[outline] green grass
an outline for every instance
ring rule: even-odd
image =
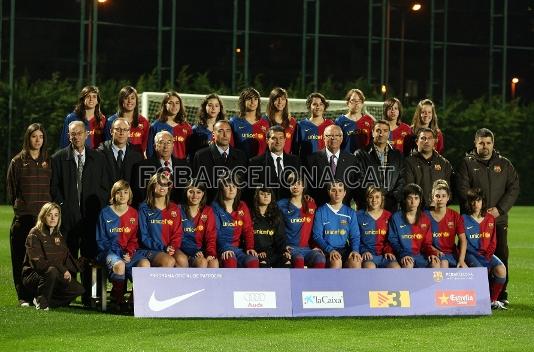
[[[438,351],[530,351],[534,343],[534,289],[532,282],[534,275],[534,240],[532,236],[534,207],[514,207],[510,217],[511,282],[509,288],[511,304],[509,311],[497,311],[490,316],[474,317],[352,318],[264,319],[141,319],[89,311],[78,308],[59,309],[46,312],[18,307],[11,276],[8,236],[12,213],[10,207],[0,207],[0,296],[0,351],[138,351],[144,350],[261,351],[279,350],[284,351],[345,351],[349,350],[378,351],[409,351],[427,349]]]

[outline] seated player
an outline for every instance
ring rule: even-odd
[[[256,251],[254,249],[254,235],[252,223],[249,210],[246,204],[240,200],[241,192],[234,181],[229,178],[225,178],[220,181],[219,188],[216,198],[212,205],[215,216],[217,232],[217,249],[224,268],[234,268],[238,267],[259,268],[259,262]],[[245,248],[240,248],[243,242]]]
[[[207,268],[219,268],[219,263],[217,258],[216,245],[216,235],[215,216],[211,207],[206,204],[207,195],[206,193],[207,189],[205,183],[198,183],[193,179],[184,190],[186,202],[181,207],[181,211],[183,234],[181,249],[189,258],[189,265],[192,267]]]
[[[422,210],[422,189],[417,185],[412,183],[405,186],[403,190],[403,195],[401,203],[401,209],[393,214],[389,222],[388,239],[396,254],[402,268],[423,268],[427,267],[440,268],[440,261],[437,256],[437,252],[432,246],[432,236],[430,219]]]
[[[138,246],[138,215],[136,210],[130,206],[133,197],[131,189],[128,183],[123,180],[116,181],[111,190],[110,206],[104,208],[100,213],[99,220],[97,224],[96,237],[98,252],[96,259],[101,264],[106,266],[108,270],[108,276],[113,286],[111,293],[112,298],[120,309],[124,310],[124,293],[125,279],[132,279],[132,267],[136,266],[143,257],[136,253]]]
[[[188,260],[186,255],[180,250],[183,233],[182,226],[182,220],[180,210],[175,203],[170,202],[170,193],[169,189],[172,185],[169,172],[157,173],[152,176],[147,186],[147,194],[146,201],[140,204],[138,209],[139,223],[139,252],[144,257],[139,266],[166,267],[188,267]]]
[[[286,243],[286,250],[294,268],[304,268],[305,264],[308,268],[325,268],[326,258],[322,252],[311,240],[312,227],[315,215],[316,207],[314,200],[306,194],[303,182],[300,178],[295,178],[290,186],[291,198],[278,200],[278,206],[281,212],[283,221],[285,225]]]
[[[59,205],[55,203],[44,203],[37,217],[37,223],[30,231],[26,239],[26,252],[22,272],[22,284],[34,298],[33,303],[37,309],[46,310],[57,307],[67,306],[77,297],[84,293],[84,288],[76,279],[76,273],[82,265],[79,261],[75,260],[69,251],[64,238],[60,233],[61,219],[61,210]]]
[[[356,213],[360,232],[360,250],[362,253],[362,268],[400,268],[387,237],[388,226],[388,222],[392,214],[383,208],[385,197],[384,191],[380,188],[372,186],[367,189],[366,199],[367,209],[361,209]]]
[[[291,263],[289,257],[291,256],[286,252],[285,235],[285,226],[276,202],[273,192],[270,188],[260,187],[255,190],[253,201],[253,209],[252,213],[254,234],[255,249],[258,255],[260,267],[289,267]]]
[[[313,239],[327,256],[327,260],[330,268],[342,268],[343,264],[348,268],[361,268],[362,259],[360,253],[360,235],[356,212],[351,208],[343,204],[343,200],[346,194],[345,185],[339,181],[335,181],[326,185],[330,201],[318,209],[314,220],[313,231]]]
[[[459,213],[451,209],[447,208],[447,202],[449,201],[451,193],[448,183],[444,180],[439,179],[434,182],[432,190],[432,202],[434,205],[434,209],[426,212],[431,221],[432,226],[433,246],[438,252],[438,256],[440,259],[442,268],[457,267],[466,268],[467,266],[465,262],[466,250],[467,245],[463,220]],[[459,246],[455,245],[457,236]]]
[[[500,294],[504,286],[506,279],[506,267],[498,257],[494,255],[496,247],[496,228],[494,216],[487,211],[487,205],[485,197],[480,188],[468,190],[466,202],[465,206],[467,210],[467,214],[462,215],[465,224],[467,243],[467,253],[466,260],[469,267],[485,267],[489,270],[490,293],[491,309],[507,309],[503,303],[498,300]]]

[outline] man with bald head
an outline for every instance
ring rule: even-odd
[[[324,131],[323,137],[325,142],[325,148],[309,156],[307,162],[308,175],[312,175],[309,184],[310,194],[314,199],[318,207],[328,202],[329,198],[326,188],[326,184],[336,180],[343,182],[347,191],[343,203],[350,206],[350,202],[353,197],[353,190],[359,176],[354,155],[342,151],[341,146],[343,139],[343,133],[340,127],[336,125],[329,125]]]

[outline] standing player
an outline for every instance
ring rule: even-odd
[[[253,221],[255,249],[258,255],[260,267],[265,268],[273,267],[290,266],[289,253],[286,252],[285,235],[285,227],[272,190],[270,188],[260,187],[255,190],[253,201],[253,208],[252,215]]]
[[[426,213],[431,221],[432,226],[433,246],[437,249],[442,268],[456,267],[461,268],[466,268],[465,260],[467,243],[466,240],[464,223],[459,213],[446,207],[451,195],[449,184],[444,180],[438,180],[434,182],[432,190],[432,197],[434,208]],[[456,244],[456,237],[458,237],[458,248]]]
[[[400,265],[404,268],[423,268],[427,267],[440,268],[440,261],[437,256],[437,252],[432,246],[432,240],[431,223],[428,217],[422,210],[422,190],[417,184],[409,184],[404,187],[401,205],[401,210],[394,213],[389,222],[389,230],[388,239],[398,257]]]
[[[339,181],[335,181],[326,185],[330,198],[330,202],[318,208],[313,225],[313,238],[322,250],[328,254],[327,258],[330,268],[342,268],[343,264],[348,268],[361,268],[362,259],[360,253],[360,235],[356,212],[351,208],[343,204],[343,200],[346,194],[345,185]]]
[[[292,264],[294,268],[304,268],[305,264],[308,268],[324,268],[326,259],[324,255],[320,249],[311,243],[311,237],[316,208],[314,200],[310,197],[304,194],[304,185],[301,179],[295,178],[290,186],[291,197],[278,201],[278,206],[281,212],[285,227],[287,251],[291,259]]]
[[[128,279],[132,280],[132,268],[143,258],[138,254],[136,255],[138,244],[138,215],[136,210],[130,206],[133,197],[131,189],[128,183],[123,180],[116,181],[111,190],[110,206],[103,208],[100,214],[96,232],[96,238],[98,250],[96,261],[107,267],[109,278],[113,285],[111,294],[118,308],[124,311],[124,294],[125,280]]]
[[[405,155],[409,155],[412,150],[416,148],[416,136],[421,128],[428,128],[432,130],[434,135],[436,136],[435,149],[437,153],[442,154],[444,150],[444,140],[443,135],[438,125],[438,119],[434,103],[429,99],[424,99],[419,102],[416,108],[412,121],[411,130],[412,128],[412,135],[405,140],[404,153]]]
[[[51,200],[50,189],[50,183],[52,175],[51,166],[46,143],[47,139],[44,127],[38,123],[32,123],[26,130],[22,150],[11,161],[8,168],[6,181],[8,202],[13,206],[14,216],[10,230],[10,248],[13,278],[19,302],[22,307],[28,307],[31,300],[22,283],[22,267],[26,250],[25,245],[28,234],[35,224],[39,210],[43,205]]]
[[[302,161],[305,161],[307,157],[313,153],[325,148],[325,142],[323,138],[324,132],[327,127],[333,124],[333,121],[324,117],[325,112],[329,105],[324,96],[320,93],[314,92],[309,95],[306,100],[306,106],[311,115],[310,119],[302,119],[297,124],[297,133],[294,139],[293,151],[295,155],[299,156]]]
[[[264,153],[266,149],[266,132],[269,128],[269,123],[261,118],[260,99],[260,94],[255,88],[245,88],[240,94],[238,102],[239,110],[239,115],[231,118],[230,122],[233,134],[234,146],[238,149],[242,150],[246,155],[248,159]]]
[[[198,183],[193,179],[184,190],[186,201],[181,206],[181,211],[183,231],[183,236],[181,249],[189,258],[189,263],[191,267],[207,268],[219,268],[219,263],[217,258],[216,245],[216,233],[215,216],[211,207],[206,205],[207,195],[207,189],[205,183]]]
[[[187,155],[187,147],[188,139],[192,133],[192,128],[187,121],[185,110],[182,99],[176,91],[170,91],[164,94],[160,109],[156,116],[156,121],[153,122],[150,128],[147,150],[147,157],[151,157],[155,151],[154,144],[154,138],[157,133],[164,130],[169,132],[173,137],[173,155],[178,159],[186,159]]]
[[[85,141],[86,146],[91,149],[96,149],[103,141],[103,135],[106,123],[106,119],[100,110],[101,97],[100,96],[99,89],[95,86],[87,86],[82,89],[79,95],[78,101],[73,112],[66,116],[60,137],[59,148],[66,148],[69,144],[69,124],[74,121],[81,121],[83,122],[88,133],[88,137]]]
[[[284,153],[291,154],[293,142],[297,126],[297,122],[295,118],[290,115],[288,105],[288,95],[285,89],[277,87],[272,90],[269,96],[269,101],[267,106],[265,119],[269,122],[270,127],[278,125],[283,127],[285,135]]]
[[[146,201],[139,205],[139,252],[144,257],[139,266],[166,267],[188,267],[188,261],[187,257],[180,249],[183,235],[182,224],[182,220],[180,210],[175,203],[170,202],[170,193],[169,189],[172,185],[168,173],[157,173],[152,176],[147,186],[147,192]]]
[[[189,140],[189,144],[187,148],[189,156],[189,161],[193,162],[194,154],[199,150],[210,145],[213,141],[214,126],[217,121],[226,119],[224,111],[223,102],[217,94],[211,93],[205,97],[200,106],[198,112],[198,118],[197,123],[192,128],[192,134]]]
[[[362,268],[400,268],[387,237],[388,223],[391,216],[390,212],[384,209],[384,205],[385,195],[383,189],[372,186],[366,191],[367,205],[367,209],[361,209],[356,213],[361,237],[360,246],[360,250],[362,253]]]
[[[363,149],[367,147],[371,140],[371,134],[375,121],[373,117],[363,112],[365,97],[362,91],[358,89],[351,89],[346,94],[345,99],[347,103],[348,109],[347,113],[338,117],[335,122],[343,131],[343,142],[341,149],[346,152],[352,154],[358,149]]]
[[[497,229],[495,217],[486,208],[486,199],[481,189],[477,188],[468,190],[466,196],[466,214],[462,215],[466,227],[467,247],[467,264],[471,267],[486,267],[490,275],[490,299],[492,309],[507,309],[504,303],[498,299],[504,287],[506,280],[506,267],[498,257],[494,255],[497,244],[496,229]]]
[[[396,149],[402,154],[404,153],[404,143],[407,138],[411,135],[411,128],[407,124],[402,122],[401,118],[403,110],[402,105],[399,99],[395,98],[389,98],[384,101],[383,108],[383,119],[389,123],[390,128],[390,132],[389,137],[391,145]]]
[[[125,86],[120,91],[118,97],[118,111],[107,119],[106,125],[104,131],[104,140],[107,141],[112,139],[112,135],[113,121],[120,117],[129,123],[129,132],[128,141],[131,146],[142,155],[146,155],[150,124],[147,118],[139,114],[138,97],[136,89],[131,86]]]
[[[228,268],[244,267],[251,268],[259,268],[259,263],[257,254],[254,248],[254,233],[249,210],[246,204],[240,200],[240,190],[230,178],[221,180],[216,199],[212,205],[216,220],[217,236],[217,249],[221,258],[223,267]],[[242,243],[244,243],[244,249],[240,248]]]

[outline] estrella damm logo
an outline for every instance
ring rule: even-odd
[[[409,291],[369,291],[369,304],[370,308],[389,308],[393,307],[402,308],[408,308],[411,306],[410,297]]]
[[[439,290],[435,292],[435,302],[436,306],[440,307],[461,306],[476,306],[476,290]]]

